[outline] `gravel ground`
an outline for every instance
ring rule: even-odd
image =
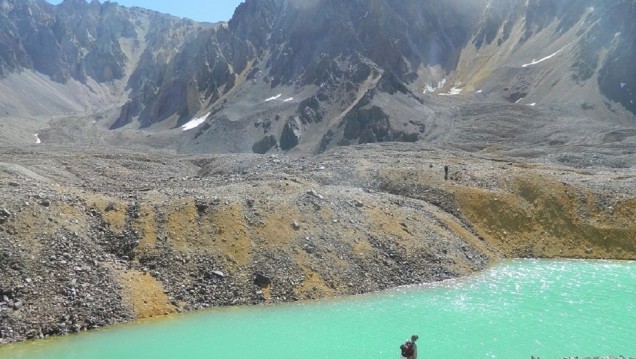
[[[383,144],[340,148],[310,159],[270,155],[209,155],[183,156],[165,152],[145,152],[92,148],[0,148],[0,342],[11,342],[87,330],[133,319],[216,306],[274,303],[371,292],[397,286],[448,279],[478,271],[500,258],[518,255],[490,237],[471,217],[462,195],[468,189],[477,193],[513,194],[515,177],[543,175],[578,190],[596,193],[606,206],[617,206],[636,197],[635,172],[629,168],[577,168],[551,163],[521,163],[514,160],[440,151],[419,145]],[[634,250],[627,248],[625,253],[634,257]],[[589,256],[606,256],[598,251]],[[579,256],[574,251],[563,256]]]

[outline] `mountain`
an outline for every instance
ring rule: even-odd
[[[632,65],[636,59],[636,1],[565,0],[433,0],[423,1],[247,0],[239,6],[229,23],[201,24],[137,8],[125,8],[109,2],[67,0],[55,7],[41,0],[0,0],[0,103],[6,123],[14,125],[10,136],[0,136],[2,142],[23,138],[33,143],[32,130],[44,143],[137,145],[172,148],[185,152],[279,152],[315,154],[337,146],[386,141],[424,142],[473,151],[502,151],[509,154],[533,157],[552,155],[564,157],[585,151],[630,158],[636,143],[636,71]],[[189,122],[190,131],[180,128]]]
[[[109,2],[67,0],[55,7],[42,0],[0,0],[0,287],[0,343],[67,334],[141,318],[219,306],[286,302],[356,294],[464,276],[507,258],[636,259],[636,180],[635,37],[636,0],[246,0],[228,23],[201,23]]]
[[[171,59],[188,40],[195,37],[197,32],[211,26],[138,8],[127,9],[109,1],[101,4],[97,1],[67,0],[56,7],[42,0],[1,0],[0,6],[0,104],[3,128],[1,139],[8,142],[33,142],[32,133],[21,133],[27,131],[38,131],[50,127],[55,128],[55,124],[50,124],[52,119],[69,116],[100,117],[110,111],[118,111],[129,96],[139,96],[129,90],[132,75],[141,65],[150,71],[153,65],[152,61],[163,63]]]

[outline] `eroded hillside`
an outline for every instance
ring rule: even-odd
[[[458,152],[446,152],[416,145],[387,144],[345,147],[308,160],[271,155],[176,156],[170,153],[59,149],[53,151],[4,149],[0,157],[0,253],[1,335],[4,342],[84,330],[123,321],[212,306],[280,302],[361,293],[403,285],[447,279],[478,271],[498,259],[510,257],[554,257],[636,259],[635,233],[636,198],[634,169],[575,168],[557,164],[521,163],[514,160],[495,160]]]

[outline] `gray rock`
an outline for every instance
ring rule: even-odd
[[[319,199],[323,199],[325,197],[321,195],[316,191],[312,189],[312,190],[307,191],[307,193]]]
[[[302,134],[301,129],[301,125],[296,118],[290,117],[287,121],[283,129],[279,143],[280,148],[284,151],[290,150],[298,145]]]
[[[270,278],[266,276],[261,273],[256,273],[254,276],[254,283],[260,287],[265,288],[271,285],[272,281],[271,278]]]
[[[205,213],[209,206],[208,204],[200,200],[195,201],[195,205],[199,214]]]
[[[315,253],[316,252],[316,248],[314,246],[307,244],[306,243],[303,247],[306,253],[311,254]]]
[[[272,135],[270,135],[265,137],[259,141],[254,143],[252,147],[252,151],[255,153],[260,154],[264,154],[268,152],[270,150],[278,145],[276,138]]]

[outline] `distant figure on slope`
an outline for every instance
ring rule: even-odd
[[[400,346],[401,352],[401,358],[404,359],[417,359],[417,347],[415,343],[418,338],[418,336],[416,335],[412,335],[410,340]]]

